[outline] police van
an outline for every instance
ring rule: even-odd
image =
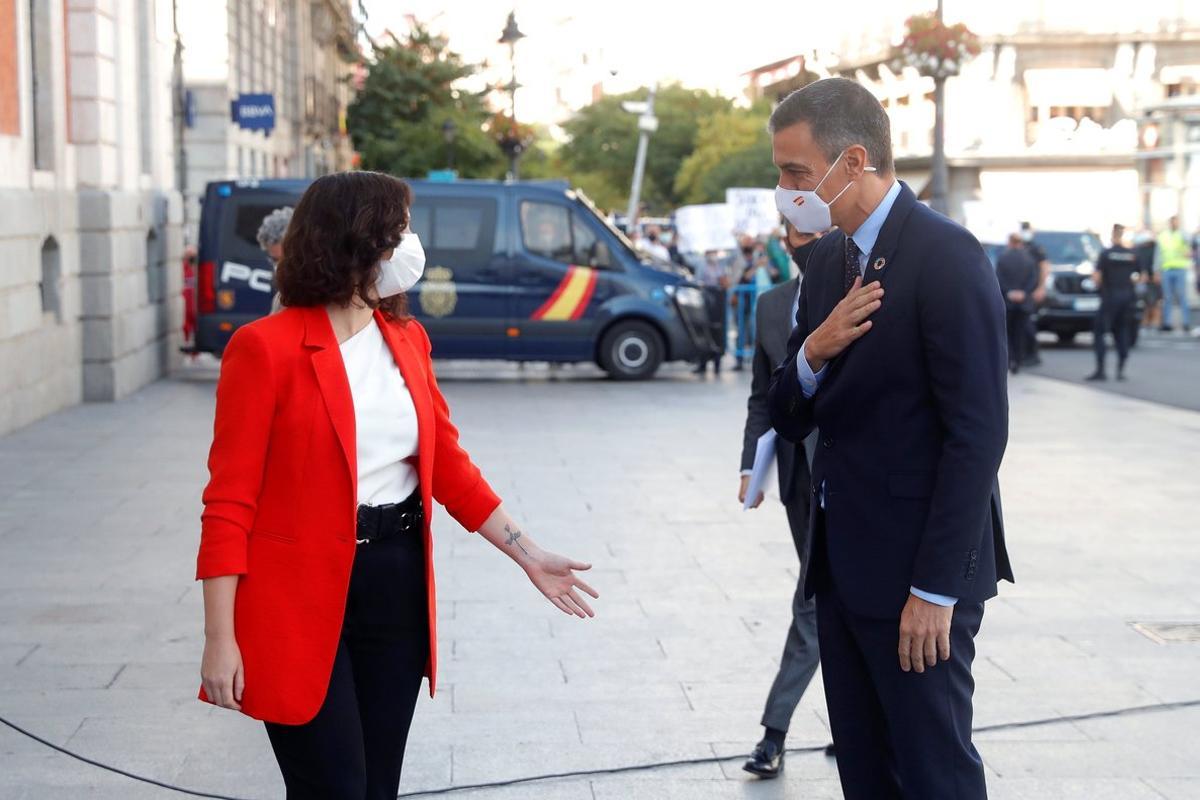
[[[436,358],[566,362],[595,362],[616,379],[650,378],[663,361],[690,360],[723,351],[724,343],[713,340],[701,291],[684,272],[650,260],[600,214],[587,197],[564,182],[414,181],[410,228],[419,235],[428,259],[423,279],[409,292],[411,313],[428,329]],[[261,219],[277,208],[295,205],[310,180],[257,180],[208,183],[202,206],[198,248],[196,337],[190,351],[220,354],[237,327],[269,313],[273,292],[271,263],[255,241]]]

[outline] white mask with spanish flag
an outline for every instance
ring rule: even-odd
[[[838,162],[844,154],[844,149],[837,157],[813,190],[789,190],[777,185],[775,196],[777,209],[800,233],[823,233],[832,227],[830,206],[855,182],[851,181],[828,202],[820,198],[817,191],[832,172]],[[865,167],[863,171],[870,172],[876,171],[875,167]]]

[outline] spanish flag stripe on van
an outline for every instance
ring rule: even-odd
[[[548,300],[531,315],[532,320],[577,320],[581,318],[594,292],[597,278],[595,270],[587,267],[571,266]]]

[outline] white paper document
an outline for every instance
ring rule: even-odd
[[[754,461],[744,504],[744,510],[749,510],[755,502],[760,492],[762,492],[775,465],[776,445],[777,434],[772,428],[762,435],[757,442]]]

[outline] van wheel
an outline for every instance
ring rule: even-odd
[[[613,378],[619,380],[638,380],[652,377],[662,362],[664,348],[660,335],[651,325],[640,321],[629,321],[614,325],[603,337],[600,347],[598,360],[601,367]]]

